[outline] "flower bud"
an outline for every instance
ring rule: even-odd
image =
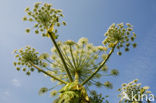
[[[117,52],[117,55],[121,56],[122,54],[122,52]]]
[[[23,21],[26,21],[27,19],[27,17],[25,15],[23,18]]]
[[[30,31],[30,29],[28,27],[26,30],[26,33],[29,33]]]
[[[35,34],[39,34],[39,31],[37,30],[35,30]]]
[[[129,48],[125,48],[125,51],[128,52],[129,50]]]
[[[117,76],[119,74],[118,70],[114,69],[112,71],[111,69],[111,74],[115,76]]]
[[[26,71],[26,75],[30,76],[29,75],[31,74],[29,70],[27,73]]]
[[[136,48],[137,44],[135,42],[133,45],[133,48]]]
[[[20,71],[20,68],[18,67],[15,68],[17,69],[15,70]]]
[[[26,70],[26,68],[23,68],[24,73]]]

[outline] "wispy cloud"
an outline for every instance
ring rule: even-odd
[[[14,78],[15,79],[12,79],[11,83],[12,81],[12,85],[14,85],[16,87],[20,87],[21,85],[21,84],[19,80]]]

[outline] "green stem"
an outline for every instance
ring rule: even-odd
[[[67,52],[65,51],[61,53],[63,54],[65,58],[68,62],[71,68],[75,68],[74,67],[68,56]]]
[[[111,51],[109,53],[106,58],[96,70],[81,84],[84,85],[95,76],[98,71],[102,68],[110,57],[112,53],[113,53],[115,48],[118,43],[117,41],[114,46],[115,47],[112,47]]]
[[[83,53],[80,53],[80,57],[77,64],[79,65],[77,67],[78,69],[81,64],[83,56]]]
[[[42,72],[50,77],[51,77],[56,80],[64,84],[66,84],[68,83],[54,76],[40,68],[32,63],[30,63],[31,65],[39,71]]]
[[[79,83],[79,76],[77,72],[75,72],[75,82]]]
[[[66,64],[62,54],[61,53],[61,52],[55,40],[52,35],[52,32],[48,32],[49,35],[58,53],[61,59],[67,73],[68,77],[71,83],[72,81],[73,83],[73,80],[69,70]]]
[[[75,60],[73,54],[72,48],[70,44],[70,51],[72,59],[72,60],[74,64],[75,69],[77,69],[76,66]]]

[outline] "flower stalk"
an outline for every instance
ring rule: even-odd
[[[83,80],[82,85],[84,85],[96,75],[98,71],[102,68],[110,57],[114,51],[115,48],[118,43],[118,42],[117,40],[109,53],[106,58],[96,70],[84,81]]]
[[[73,80],[69,70],[64,59],[62,54],[53,36],[52,37],[52,32],[48,32],[49,35],[58,53],[61,59],[65,69],[67,73],[68,77],[71,83],[72,81],[73,83]]]
[[[51,77],[56,80],[64,84],[66,84],[68,83],[58,78],[53,75],[52,75],[49,73],[40,68],[32,63],[30,63],[31,65],[39,71],[42,72],[50,77]]]
[[[73,55],[72,46],[70,44],[70,51],[72,59],[72,60],[74,64],[75,69],[77,69],[75,59]]]

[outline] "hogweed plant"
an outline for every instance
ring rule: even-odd
[[[108,29],[106,33],[104,34],[105,38],[101,45],[95,46],[89,42],[87,38],[80,38],[77,42],[70,40],[64,42],[58,40],[58,30],[61,25],[65,26],[66,22],[62,20],[63,17],[62,10],[54,9],[51,4],[43,3],[35,3],[34,8],[32,9],[26,7],[25,11],[28,15],[23,17],[23,20],[26,21],[32,22],[33,26],[31,28],[27,28],[26,31],[28,33],[32,31],[36,34],[40,34],[44,37],[50,38],[54,46],[51,50],[52,54],[45,53],[39,54],[33,47],[27,46],[24,48],[14,51],[17,61],[13,62],[15,66],[18,71],[23,70],[28,76],[36,69],[39,73],[43,73],[47,76],[49,76],[52,81],[56,82],[56,86],[49,89],[45,87],[40,89],[39,94],[41,95],[47,91],[51,91],[51,96],[57,96],[58,94],[58,98],[53,102],[58,103],[103,103],[101,102],[96,102],[94,98],[99,98],[103,102],[103,97],[99,95],[93,96],[89,98],[87,91],[92,93],[96,91],[89,91],[90,86],[94,85],[98,87],[102,87],[103,86],[107,88],[114,88],[111,82],[107,81],[104,83],[101,82],[100,79],[106,76],[116,76],[120,73],[115,69],[109,70],[106,64],[110,57],[115,51],[113,50],[117,49],[117,53],[120,57],[123,51],[128,52],[130,49],[131,44],[134,49],[137,45],[134,42],[136,35],[133,31],[133,26],[128,23],[125,26],[124,23],[116,24],[112,24]],[[58,91],[53,89],[58,86],[62,88]]]

